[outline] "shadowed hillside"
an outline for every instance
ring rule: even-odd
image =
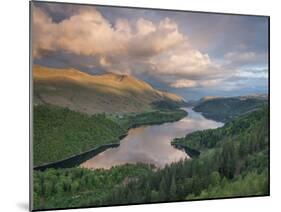
[[[74,69],[57,69],[44,67],[36,65],[33,67],[34,89],[34,101],[35,105],[42,104],[50,104],[65,107],[77,111],[89,113],[112,112],[135,112],[150,109],[152,102],[166,100],[177,102],[183,101],[182,98],[174,94],[160,91],[155,89],[145,82],[128,75],[120,75],[112,73],[101,75],[90,75]]]
[[[251,112],[260,108],[266,105],[268,101],[267,95],[263,94],[259,95],[244,96],[232,97],[205,97],[199,100],[199,101],[193,109],[198,112],[202,112],[203,115],[208,118],[213,119],[218,121],[227,122],[237,117],[247,113]]]

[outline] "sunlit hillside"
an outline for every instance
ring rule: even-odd
[[[108,112],[133,112],[146,110],[150,108],[150,104],[155,101],[166,100],[179,102],[184,100],[175,94],[165,92],[155,89],[145,82],[128,75],[120,75],[112,73],[101,75],[91,75],[75,69],[57,69],[44,67],[36,65],[33,67],[34,89],[34,102],[36,105],[41,104],[50,104],[69,108],[73,110],[87,113]]]

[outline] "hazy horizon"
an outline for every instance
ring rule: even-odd
[[[109,72],[132,75],[151,84],[153,87],[175,93],[182,96],[187,100],[198,99],[204,96],[237,96],[258,93],[268,93],[268,18],[258,16],[245,16],[159,10],[137,9],[52,3],[34,2],[33,13],[33,47],[32,51],[35,64],[58,68],[73,67],[91,74],[97,74]]]

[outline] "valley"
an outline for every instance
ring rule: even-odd
[[[29,162],[30,211],[51,210],[142,204],[248,197],[262,197],[270,195],[270,75],[269,16],[261,15],[226,14],[206,12],[128,7],[52,2],[30,1],[29,104],[29,145],[30,155]],[[231,204],[219,204],[219,208],[228,210]],[[16,133],[23,132],[24,128],[17,132],[12,128],[11,132]],[[21,82],[21,75],[13,75]]]
[[[159,124],[163,123],[176,121],[186,116],[188,114],[183,110],[156,110],[148,112],[138,113],[132,113],[124,115],[107,115],[104,113],[90,116],[86,114],[69,110],[69,109],[56,106],[46,105],[34,106],[34,164],[36,167],[60,161],[76,155],[78,156],[92,149],[100,147],[104,145],[119,144],[120,138],[127,134],[128,130],[139,126]]]
[[[186,107],[187,103],[180,96],[158,90],[146,83],[133,77],[114,74],[96,75],[94,76],[70,69],[56,70],[35,65],[34,78],[34,158],[34,195],[34,209],[113,205],[153,202],[174,201],[241,196],[256,196],[268,194],[268,117],[267,98],[258,96],[228,97],[205,98],[193,103],[194,107]]]
[[[108,170],[102,169],[91,170],[86,168],[54,169],[49,169],[43,172],[34,172],[35,186],[35,204],[36,208],[51,208],[78,207],[92,205],[98,206],[132,204],[149,202],[178,201],[199,199],[206,198],[210,199],[217,198],[239,196],[261,196],[269,194],[268,179],[268,150],[268,111],[266,107],[234,120],[217,129],[210,129],[188,133],[185,137],[173,139],[172,143],[176,143],[190,147],[200,151],[200,156],[189,160],[181,160],[166,166],[159,169],[152,165],[139,163],[133,164],[126,164],[119,166],[114,166]]]

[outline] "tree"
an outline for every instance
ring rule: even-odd
[[[155,202],[159,201],[159,193],[157,191],[153,190],[151,192],[151,202]]]
[[[221,178],[220,179],[220,175],[217,171],[213,171],[215,172],[212,172],[210,179],[210,183],[212,186],[216,186],[219,185]]]
[[[169,196],[170,200],[176,200],[177,196],[177,188],[175,180],[175,176],[173,175],[171,182],[170,188],[170,192]]]
[[[223,175],[230,179],[234,177],[234,175],[236,167],[236,162],[237,156],[236,158],[236,153],[234,145],[232,141],[228,141],[223,145],[221,157],[221,165],[220,170]]]
[[[145,202],[149,202],[151,199],[151,189],[149,183],[146,181],[144,188],[144,198]]]
[[[165,201],[167,197],[167,185],[166,181],[165,176],[162,176],[159,188],[159,197],[160,201]]]

